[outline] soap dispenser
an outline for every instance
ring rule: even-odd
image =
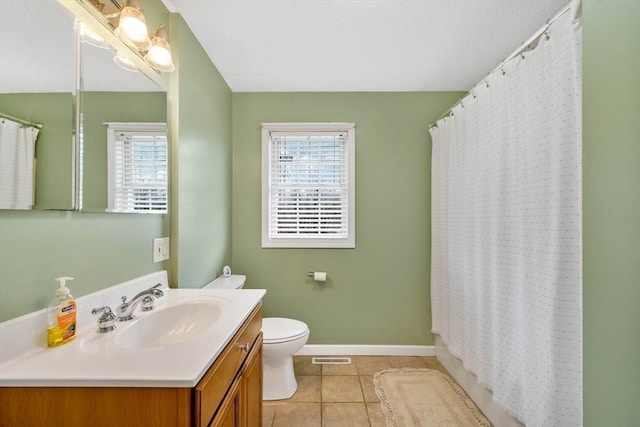
[[[59,286],[55,293],[55,297],[51,299],[48,309],[47,345],[50,347],[58,346],[71,341],[75,338],[76,332],[76,303],[72,296],[68,287],[66,287],[66,281],[74,279],[71,277],[60,277],[54,280],[59,281]]]

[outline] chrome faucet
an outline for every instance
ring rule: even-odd
[[[101,314],[98,320],[98,333],[106,333],[112,331],[116,329],[115,321],[116,317],[108,306],[104,306],[102,307],[94,308],[91,313],[94,315]]]
[[[162,290],[158,288],[162,285],[159,283],[154,286],[141,292],[127,302],[126,296],[122,296],[122,304],[116,308],[116,314],[119,321],[127,321],[134,318],[133,313],[135,309],[140,302],[143,302],[143,310],[148,311],[153,309],[153,302],[155,298],[158,298],[164,295]]]

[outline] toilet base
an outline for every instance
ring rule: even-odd
[[[270,360],[266,358],[263,359],[263,400],[275,400],[288,399],[294,394],[297,389],[297,383],[294,372],[292,356],[283,358]]]

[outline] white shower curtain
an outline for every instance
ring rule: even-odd
[[[579,23],[569,13],[550,28],[548,41],[544,35],[535,49],[508,62],[502,70],[491,75],[453,110],[453,116],[441,120],[431,130],[433,145],[432,168],[432,242],[431,283],[433,332],[439,335],[453,355],[461,359],[466,369],[476,374],[479,382],[491,390],[496,403],[528,426],[578,426],[582,424],[581,197],[581,32]]]
[[[0,209],[31,209],[34,201],[34,165],[35,143],[39,130],[33,127],[27,127],[8,119],[0,119]]]

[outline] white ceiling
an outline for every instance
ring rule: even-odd
[[[162,0],[169,9],[181,13],[211,59],[234,92],[307,91],[437,91],[468,90],[525,41],[549,19],[567,4],[569,0]]]
[[[433,91],[468,90],[564,6],[570,0],[162,0],[170,10],[180,12],[226,81],[234,92],[323,91]],[[73,17],[55,0],[0,0],[0,92],[24,92],[71,91],[74,82]],[[144,78],[113,67],[110,52],[87,52],[85,68],[97,71],[85,74],[85,87],[97,90],[155,90],[153,85],[143,88],[131,83]]]
[[[35,0],[16,1],[12,0],[0,0],[0,93],[19,92],[69,92],[74,88],[75,74],[75,63],[73,15],[55,1]]]

